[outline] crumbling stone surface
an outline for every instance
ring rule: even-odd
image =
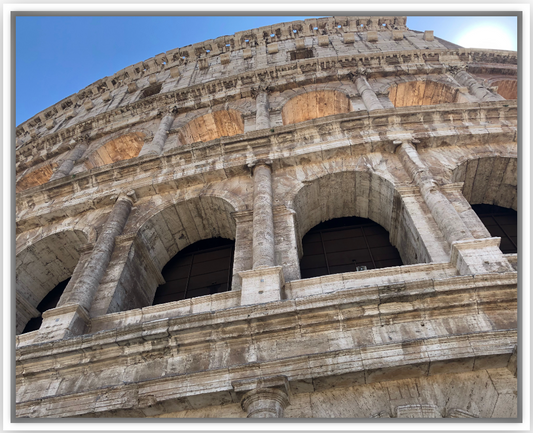
[[[504,254],[470,205],[491,204],[518,210],[516,67],[516,52],[459,48],[432,35],[408,30],[404,17],[334,17],[286,23],[247,31],[168,51],[104,78],[31,118],[17,129],[16,275],[17,417],[172,417],[517,418],[517,254]],[[349,215],[372,219],[388,231],[390,243],[397,248],[404,265],[301,279],[302,237],[318,223]],[[157,287],[165,282],[161,270],[174,255],[196,241],[218,237],[235,240],[231,291],[152,306]],[[56,308],[45,311],[40,330],[21,333],[48,292],[68,277],[72,277]]]

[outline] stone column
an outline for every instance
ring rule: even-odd
[[[175,109],[172,112],[164,114],[161,120],[157,130],[151,142],[144,145],[139,154],[139,156],[150,155],[159,155],[162,153],[165,142],[166,142],[167,136],[175,117]]]
[[[77,304],[89,311],[95,294],[101,279],[109,263],[115,244],[115,238],[121,234],[129,216],[132,207],[134,194],[128,195],[122,194],[118,197],[109,216],[100,233],[96,242],[89,260],[84,269],[82,274],[75,284],[72,295],[66,304]]]
[[[270,165],[265,162],[259,162],[253,167],[254,187],[253,216],[253,269],[257,269],[263,267],[270,267],[275,265],[274,238],[274,224],[272,202],[272,188],[271,169]]]
[[[505,99],[500,95],[493,93],[476,80],[473,76],[466,72],[466,65],[461,65],[459,66],[449,66],[448,69],[450,73],[455,79],[461,85],[468,88],[469,92],[476,97],[481,101],[496,101]]]
[[[350,74],[350,77],[356,86],[357,90],[361,96],[366,108],[370,112],[376,110],[382,109],[384,108],[373,89],[371,87],[365,77],[366,71],[362,70],[358,70],[355,74]]]
[[[39,331],[39,337],[34,341],[45,341],[65,338],[69,336],[82,334],[90,320],[89,313],[93,299],[102,277],[108,266],[115,243],[115,238],[121,234],[131,211],[132,205],[135,196],[133,191],[127,194],[121,194],[118,198],[92,249],[83,252],[69,284],[67,286],[56,308],[48,310],[42,314],[43,323]]]
[[[290,395],[289,382],[285,376],[273,376],[265,378],[256,378],[240,380],[232,382],[233,389],[238,398],[240,398],[242,408],[247,414],[247,418],[282,418],[284,415],[284,410],[290,403]]]
[[[281,266],[275,266],[274,224],[272,202],[272,181],[270,164],[265,161],[260,161],[253,166],[254,188],[253,213],[253,225],[252,270],[241,272],[242,286],[241,305],[274,301],[281,299],[281,288],[284,284]]]
[[[256,103],[256,130],[270,128],[269,100],[269,96],[268,92],[265,88],[261,88],[254,91],[255,95]]]
[[[395,144],[401,144],[397,152],[404,167],[421,191],[422,196],[439,228],[451,247],[450,261],[455,265],[460,275],[467,275],[489,273],[501,273],[514,271],[512,267],[499,249],[500,238],[475,239],[451,202],[443,193],[433,178],[428,168],[420,158],[414,146],[409,142],[396,141]]]
[[[81,140],[75,146],[69,153],[66,159],[62,163],[58,169],[53,174],[50,179],[50,181],[58,179],[63,177],[69,175],[77,160],[81,158],[87,150],[88,146],[86,139]]]
[[[414,181],[419,188],[424,199],[429,208],[434,219],[447,240],[450,244],[455,241],[472,238],[472,235],[455,210],[453,206],[442,192],[432,176],[427,166],[420,158],[417,151],[411,143],[397,141],[396,144],[401,144],[399,148],[398,154],[404,168]]]
[[[283,270],[284,280],[287,282],[301,279],[299,260],[302,253],[301,240],[298,235],[297,226],[296,215],[295,211],[284,206],[276,206],[273,208],[274,216],[276,262],[283,266]]]
[[[243,398],[241,405],[244,411],[247,412],[247,418],[283,418],[284,410],[289,404],[288,396],[282,391],[275,389],[270,389],[258,389],[248,392]]]

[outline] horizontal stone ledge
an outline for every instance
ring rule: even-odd
[[[305,393],[324,390],[334,387],[358,385],[402,379],[507,367],[515,348],[517,336],[515,331],[500,331],[413,341],[408,344],[390,344],[351,350],[337,351],[312,355],[297,356],[282,360],[244,365],[233,368],[180,375],[131,383],[78,393],[59,396],[44,396],[39,399],[40,413],[31,412],[35,400],[17,402],[16,408],[18,417],[53,417],[61,410],[61,416],[76,416],[84,413],[103,416],[113,416],[111,410],[139,410],[146,416],[181,410],[239,402],[232,385],[236,381],[258,378],[257,371],[264,377],[274,376],[283,372],[293,393]]]
[[[279,301],[259,305],[239,306],[240,292],[236,291],[175,302],[170,305],[163,304],[125,312],[115,313],[93,319],[92,327],[102,331],[69,339],[35,345],[24,339],[19,339],[19,344],[26,344],[16,349],[17,361],[23,361],[56,354],[67,354],[94,348],[113,348],[149,338],[176,338],[180,345],[202,344],[209,341],[209,335],[216,327],[223,326],[229,329],[236,326],[237,328],[255,322],[246,335],[255,333],[260,334],[264,332],[262,323],[264,318],[268,318],[276,332],[292,329],[300,329],[303,325],[302,316],[310,315],[327,309],[350,308],[354,306],[375,306],[405,302],[405,308],[396,307],[392,314],[412,313],[413,308],[411,301],[429,295],[436,303],[441,295],[445,303],[440,307],[454,307],[445,296],[466,293],[473,299],[467,301],[475,308],[475,302],[484,287],[488,293],[495,287],[507,286],[516,292],[516,273],[478,276],[465,276],[446,278],[439,280],[434,279],[420,280],[398,284],[373,285],[359,288],[341,290],[330,294],[312,295],[308,297],[294,300]],[[212,300],[225,302],[224,309],[214,311],[210,309],[192,314],[192,303],[196,301],[211,308]],[[429,304],[419,311],[431,311],[433,307]],[[346,316],[343,320],[358,318],[358,314]],[[509,297],[510,302],[516,299],[516,294]],[[180,337],[180,333],[186,333],[189,338]],[[372,314],[387,315],[377,310]],[[341,319],[335,319],[337,323],[333,326],[339,326]],[[232,334],[228,332],[227,339],[232,340]],[[180,316],[171,317],[172,311]],[[105,325],[114,329],[102,329]],[[314,326],[311,319],[308,326]],[[112,350],[108,356],[115,356]],[[503,300],[498,297],[498,304]]]
[[[177,189],[180,182],[187,183],[195,179],[195,183],[202,183],[204,171],[211,173],[210,181],[217,176],[222,180],[234,175],[246,175],[250,172],[246,165],[246,159],[241,157],[242,150],[253,144],[254,139],[267,140],[262,146],[266,149],[272,147],[274,142],[278,148],[289,144],[298,139],[298,134],[304,129],[315,128],[318,137],[321,124],[337,123],[338,128],[345,122],[365,122],[377,115],[362,115],[354,112],[333,116],[333,119],[325,118],[309,121],[304,125],[289,125],[278,127],[276,133],[264,132],[248,133],[241,136],[225,138],[177,149],[160,157],[147,156],[121,161],[78,174],[75,178],[66,177],[25,190],[17,195],[18,208],[28,208],[30,199],[34,210],[27,209],[17,212],[23,215],[18,219],[17,224],[28,219],[27,214],[36,214],[41,204],[49,203],[52,194],[56,202],[72,194],[76,187],[76,195],[85,203],[91,200],[90,190],[99,191],[107,184],[111,182],[118,188],[120,179],[124,178],[124,187],[133,187],[140,199],[157,193],[157,189],[171,183],[175,184],[172,188]],[[306,157],[314,153],[325,159],[324,151],[332,151],[347,146],[360,147],[363,152],[386,151],[387,143],[392,143],[395,139],[394,134],[384,140],[378,136],[379,128],[375,130],[375,139],[361,136],[357,138],[352,132],[345,136],[345,142],[326,149],[313,143],[301,145],[298,154],[274,157],[274,169],[278,168],[280,159],[288,160]],[[515,138],[516,128],[507,127],[493,129],[499,125],[492,124],[492,130],[487,127],[457,131],[451,136],[448,130],[444,133],[419,131],[410,132],[413,138],[419,139],[422,147],[436,147],[429,142],[445,138],[447,142],[453,137],[463,136],[480,141],[479,137],[489,135],[492,139],[501,136],[511,142]],[[98,196],[93,196],[91,207],[98,208],[106,205],[105,199],[117,191],[112,191]],[[142,174],[155,169],[165,169],[168,173],[157,179],[150,177],[143,178]],[[224,166],[214,170],[212,166],[218,153],[225,161]],[[132,185],[128,178],[124,177],[134,174],[138,180]],[[207,152],[211,155],[196,157],[195,152]],[[283,143],[288,133],[295,134],[287,143]],[[198,170],[196,166],[200,162],[206,163],[203,169]],[[360,128],[355,124],[345,128],[346,130]],[[460,113],[465,110],[456,108],[451,111]],[[465,109],[476,110],[481,109],[477,106]],[[331,132],[338,135],[339,131],[334,128]],[[63,208],[68,208],[69,204],[65,202]],[[402,113],[389,115],[396,117]],[[218,152],[212,153],[218,147]]]
[[[454,49],[450,50],[442,49],[434,50],[407,50],[394,52],[394,55],[401,56],[408,56],[418,59],[413,64],[420,66],[420,59],[424,60],[427,55],[434,56],[434,55],[446,57],[451,54],[461,54],[465,55],[470,53],[483,55],[495,58],[499,56],[505,56],[509,58],[516,58],[516,53],[503,51],[495,52],[477,49]],[[376,52],[378,53],[363,53],[337,57],[324,57],[298,61],[298,67],[302,67],[306,65],[318,65],[322,62],[338,62],[358,60],[385,59],[391,56],[391,53]],[[148,103],[155,106],[160,100],[165,101],[180,93],[187,92],[196,92],[199,90],[205,94],[207,86],[213,86],[216,80],[192,86],[186,89],[178,89],[172,92],[162,94],[157,96],[150,101],[144,100],[136,101],[126,107],[133,109],[140,107],[146,106]],[[249,72],[231,76],[224,77],[219,79],[220,82],[230,79],[237,80],[249,77],[255,78],[257,73],[282,70],[287,64],[259,70],[254,70],[252,74]],[[122,106],[111,112],[105,112],[91,119],[90,122],[99,122],[107,115],[121,116],[122,112],[125,107]],[[17,127],[17,133],[22,130],[34,119],[44,113],[42,112]],[[30,140],[18,149],[17,152],[23,152],[35,140]],[[58,137],[60,133],[65,131],[64,129],[52,134]],[[81,124],[76,124],[68,128],[73,130]],[[394,74],[398,73],[397,68],[388,73]],[[490,64],[494,69],[499,64]],[[370,69],[379,69],[379,67],[374,66]],[[49,139],[49,136],[45,136],[42,140]],[[410,63],[403,63],[403,68]],[[74,96],[72,96],[61,101],[60,103]],[[335,74],[332,78],[336,79]],[[384,65],[385,68],[389,65]]]

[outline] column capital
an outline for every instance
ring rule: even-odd
[[[247,166],[252,169],[252,173],[254,169],[260,166],[265,166],[271,169],[272,170],[273,161],[270,159],[257,159],[252,162],[248,163]]]
[[[241,401],[241,407],[248,414],[247,418],[279,418],[283,417],[283,411],[290,403],[290,398],[291,394],[287,377],[282,375],[263,378],[255,378],[233,381],[232,384],[234,390]]]
[[[270,93],[272,89],[271,88],[270,83],[265,81],[263,81],[256,85],[250,88],[250,94],[253,99],[256,99],[259,94],[262,93]]]
[[[110,200],[115,203],[119,201],[119,200],[123,200],[130,201],[132,204],[138,201],[135,190],[128,190],[130,191],[121,192],[117,194],[110,196]]]
[[[369,74],[367,69],[363,68],[357,68],[357,69],[353,71],[348,74],[349,78],[353,81],[360,77],[365,77],[365,79],[368,75]]]

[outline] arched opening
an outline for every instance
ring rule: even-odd
[[[383,227],[369,219],[357,217],[345,217],[331,220],[318,224],[305,235],[302,241],[303,255],[300,262],[301,278],[308,278],[339,273],[359,271],[395,266],[399,266],[403,264],[398,251],[389,241],[389,234]]]
[[[489,157],[470,159],[461,164],[454,170],[451,178],[452,182],[464,182],[462,190],[464,197],[471,205],[482,204],[494,205],[506,208],[517,210],[517,158],[494,156],[496,157]]]
[[[493,81],[490,85],[498,87],[497,93],[506,99],[510,100],[517,99],[517,80],[507,80],[503,80]]]
[[[416,80],[414,81],[402,82],[391,87],[389,93],[389,99],[396,108],[401,107],[414,106],[433,105],[447,103],[453,103],[457,102],[457,89],[443,83],[430,80]]]
[[[518,241],[517,236],[517,213],[515,210],[493,205],[482,204],[472,205],[472,208],[489,232],[492,237],[501,237],[500,249],[505,254],[516,254]]]
[[[30,319],[36,317],[46,309],[52,308],[52,301],[59,292],[58,300],[61,295],[62,289],[57,288],[71,277],[80,257],[79,249],[88,242],[86,234],[79,230],[70,230],[50,235],[27,247],[17,254],[16,261],[16,297],[17,301],[16,314],[16,333],[22,333]],[[57,290],[48,300],[44,300],[53,290]]]
[[[22,334],[38,330],[42,323],[42,313],[48,310],[56,307],[70,279],[69,278],[61,282],[46,295],[36,308],[41,315],[31,318],[26,325],[22,333]]]
[[[350,224],[361,224],[362,218],[376,230],[374,224],[378,225],[380,231],[383,229],[388,242],[397,249],[403,264],[428,263],[440,259],[444,253],[440,247],[425,243],[421,235],[413,224],[412,219],[401,197],[390,181],[374,173],[362,171],[349,171],[328,174],[307,182],[298,190],[288,206],[294,210],[296,215],[299,238],[303,241],[304,235],[320,224],[332,220],[358,216],[358,220],[351,220]],[[305,256],[305,252],[302,246],[301,257]]]
[[[16,187],[16,192],[20,192],[27,189],[46,183],[49,181],[54,171],[57,166],[57,163],[50,163],[52,164],[47,164],[40,167],[31,171],[25,175],[17,182]]]
[[[153,305],[224,292],[231,290],[234,251],[235,241],[222,238],[213,238],[196,242],[180,251],[166,264],[162,271],[165,282],[156,289]]]
[[[144,144],[145,133],[139,132],[134,132],[132,133],[128,133],[108,142],[90,154],[85,162],[85,165],[89,170],[93,168],[102,166],[124,160],[127,160],[138,156]]]
[[[244,122],[241,113],[235,110],[219,110],[196,118],[187,123],[179,132],[179,139],[182,144],[189,144],[199,142],[205,142],[227,136],[232,136],[244,133]]]
[[[282,120],[284,125],[293,124],[317,118],[344,113],[352,111],[350,100],[346,95],[340,92],[328,90],[326,91],[312,91],[294,97],[285,104],[282,110]]]

